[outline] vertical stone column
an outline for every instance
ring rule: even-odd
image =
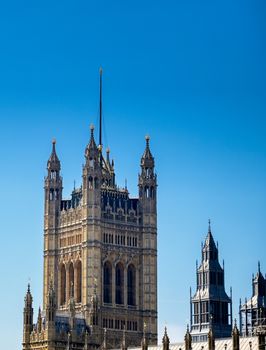
[[[115,268],[114,263],[112,263],[112,304],[115,305],[116,303],[116,287],[115,282],[116,284]]]
[[[74,266],[74,299],[76,303],[77,301],[77,294],[78,282],[78,278],[77,280],[78,276],[77,265],[75,261]]]
[[[70,263],[66,264],[66,304],[68,304],[70,291],[69,284],[70,284],[69,275],[69,264]]]
[[[123,290],[124,294],[124,305],[126,305],[127,307],[128,301],[128,284],[127,275],[128,269],[127,271],[127,266],[125,266],[124,271],[124,292]]]
[[[135,290],[135,297],[136,307],[139,308],[140,302],[139,304],[139,299],[140,283],[139,281],[140,275],[139,267],[136,267],[136,279],[135,283],[136,281]]]
[[[61,288],[62,290],[61,281],[61,265],[59,265],[58,281],[58,286],[57,301],[57,305],[60,306],[61,306],[61,297],[62,293]]]

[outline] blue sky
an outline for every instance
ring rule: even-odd
[[[131,194],[136,195],[140,157],[145,145],[144,136],[148,133],[151,137],[151,148],[155,157],[158,176],[158,266],[159,288],[159,338],[166,322],[171,341],[182,340],[185,326],[189,318],[189,287],[195,288],[195,261],[200,258],[200,245],[207,232],[208,218],[212,220],[214,238],[219,241],[220,259],[225,259],[226,281],[227,291],[232,285],[235,317],[240,297],[251,296],[251,274],[257,270],[257,260],[261,261],[262,271],[266,273],[265,241],[266,175],[266,68],[265,26],[266,4],[264,0],[220,1],[148,1],[141,1],[22,1],[11,1],[2,4],[0,14],[0,151],[1,167],[0,178],[2,197],[0,205],[2,261],[0,268],[2,279],[0,292],[1,308],[0,326],[1,346],[19,350],[22,336],[22,311],[27,282],[31,279],[35,308],[42,303],[42,264],[43,184],[52,138],[56,136],[58,154],[61,160],[64,179],[64,196],[68,197],[75,181],[79,185],[85,146],[89,138],[89,124],[98,122],[98,74],[100,65],[104,70],[103,80],[104,146],[110,146],[115,162],[118,185],[123,185],[126,177]]]

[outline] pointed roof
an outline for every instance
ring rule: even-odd
[[[211,223],[209,218],[208,224],[209,222],[208,227],[208,231],[205,241],[203,249],[206,251],[207,250],[215,250],[217,249],[211,230]]]
[[[154,166],[154,158],[150,150],[150,146],[149,141],[150,143],[150,137],[148,136],[145,137],[146,141],[146,146],[143,154],[141,160],[141,165],[142,167],[153,168]]]
[[[153,157],[151,153],[150,148],[149,141],[150,143],[150,138],[147,134],[145,137],[146,143],[146,147],[143,154],[142,158],[147,159],[153,159]]]
[[[234,335],[239,336],[240,332],[239,334],[239,331],[237,327],[237,322],[235,318],[234,323],[234,325],[232,333]]]
[[[89,159],[97,159],[98,162],[99,158],[99,155],[101,150],[100,147],[102,146],[97,147],[94,136],[94,126],[92,123],[90,126],[90,140],[87,146],[86,147],[85,152],[85,156],[88,162]]]
[[[33,300],[32,295],[30,289],[30,283],[28,283],[27,292],[25,298],[25,306],[30,306],[30,307],[32,306],[32,302]]]
[[[266,295],[266,279],[261,272],[260,267],[260,262],[258,262],[258,271],[255,276],[252,280],[253,288],[253,296],[254,298],[265,297]],[[260,303],[260,301],[258,300],[254,300],[253,304]]]
[[[167,331],[167,327],[165,327],[164,334],[162,341],[163,344],[169,344],[170,342],[169,335],[168,337]]]
[[[261,272],[260,265],[260,261],[258,261],[258,270],[256,276],[255,275],[254,281],[264,281],[264,278],[262,273]]]
[[[59,158],[58,157],[56,151],[56,141],[54,138],[52,141],[52,151],[49,159],[48,160],[47,165],[47,169],[50,170],[55,170],[59,171],[61,167]]]
[[[90,126],[90,130],[91,134],[90,135],[90,139],[89,143],[87,147],[89,149],[97,149],[97,147],[94,137],[94,126],[92,123]]]

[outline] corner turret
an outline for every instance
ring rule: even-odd
[[[94,127],[92,124],[90,128],[91,133],[90,140],[88,146],[86,147],[85,154],[86,163],[83,168],[83,205],[86,206],[88,216],[100,218],[101,191],[102,174],[101,163],[101,147],[98,148],[95,142],[94,135]]]
[[[30,335],[33,329],[33,309],[32,305],[33,301],[32,295],[30,289],[30,284],[28,284],[27,292],[25,297],[24,300],[24,306],[23,319],[24,317],[23,326],[23,342],[25,347],[27,347],[27,343],[28,345],[30,341]]]
[[[155,225],[155,221],[154,220],[157,212],[156,208],[157,186],[157,179],[156,175],[154,171],[155,165],[154,159],[150,150],[150,137],[146,135],[146,146],[143,154],[141,158],[141,173],[139,176],[139,184],[138,182],[139,190],[139,196],[141,205],[141,209],[143,214],[143,221],[144,225],[149,224]]]
[[[58,270],[56,264],[56,259],[53,253],[57,247],[57,230],[59,222],[60,210],[61,210],[62,194],[63,187],[62,186],[62,178],[60,175],[61,165],[58,157],[56,151],[56,142],[54,139],[52,142],[52,151],[47,163],[47,175],[45,178],[44,190],[45,192],[45,202],[44,225],[44,269],[45,281],[47,281],[44,286],[43,295],[43,309],[45,309],[45,304],[49,286],[49,276],[53,275],[56,282]]]
[[[232,349],[235,350],[239,350],[240,348],[240,333],[237,327],[236,318],[235,321],[232,333]]]
[[[192,348],[192,337],[189,331],[189,327],[187,324],[187,330],[184,338],[185,344],[185,350],[191,350]]]
[[[60,175],[61,164],[56,152],[56,140],[52,140],[52,151],[47,163],[47,175],[45,179],[45,217],[48,215],[54,215],[54,221],[52,222],[45,221],[45,228],[48,228],[50,226],[56,226],[57,222],[56,219],[59,213],[62,196],[62,179]]]
[[[162,341],[163,346],[163,350],[169,350],[170,341],[169,337],[167,333],[167,329],[165,326],[165,330],[164,335]]]

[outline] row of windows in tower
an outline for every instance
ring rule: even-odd
[[[103,242],[106,243],[126,246],[130,246],[137,247],[138,242],[137,237],[133,237],[129,236],[126,237],[122,235],[120,235],[114,234],[116,235],[104,233],[103,236]]]
[[[51,201],[60,199],[59,198],[59,190],[57,189],[50,189],[49,196],[49,200]]]
[[[228,324],[229,319],[228,318],[228,303],[226,302],[212,301],[211,302],[207,301],[202,301],[204,302],[198,302],[194,303],[193,316],[193,320],[194,324],[205,323],[209,322],[210,320],[210,315],[211,315],[213,323],[217,323]]]
[[[51,180],[55,180],[58,179],[59,175],[59,172],[54,170],[53,169],[50,173],[50,178]]]
[[[151,198],[155,198],[155,190],[153,186],[145,186],[144,188],[140,188],[140,197]]]
[[[118,263],[115,268],[115,284],[114,288],[115,292],[115,296],[114,302],[119,305],[124,305],[125,303],[124,297],[126,291],[127,299],[127,305],[132,306],[136,306],[136,270],[134,265],[130,264],[126,271],[122,263]],[[104,263],[103,280],[103,299],[104,303],[112,303],[113,301],[112,286],[113,288],[112,281],[112,264],[108,261]],[[125,271],[126,273],[127,290],[126,288],[124,278],[125,280]]]
[[[80,234],[76,235],[74,235],[69,237],[61,238],[59,243],[60,247],[60,248],[72,245],[79,244],[81,243],[82,239],[82,235]]]
[[[213,285],[223,286],[224,284],[224,276],[223,272],[216,272],[210,271],[212,272],[201,272],[197,273],[197,285],[198,287],[210,284]]]
[[[137,321],[128,321],[116,319],[111,319],[103,318],[103,328],[115,329],[119,329],[121,330],[125,329],[131,331],[137,331]]]

